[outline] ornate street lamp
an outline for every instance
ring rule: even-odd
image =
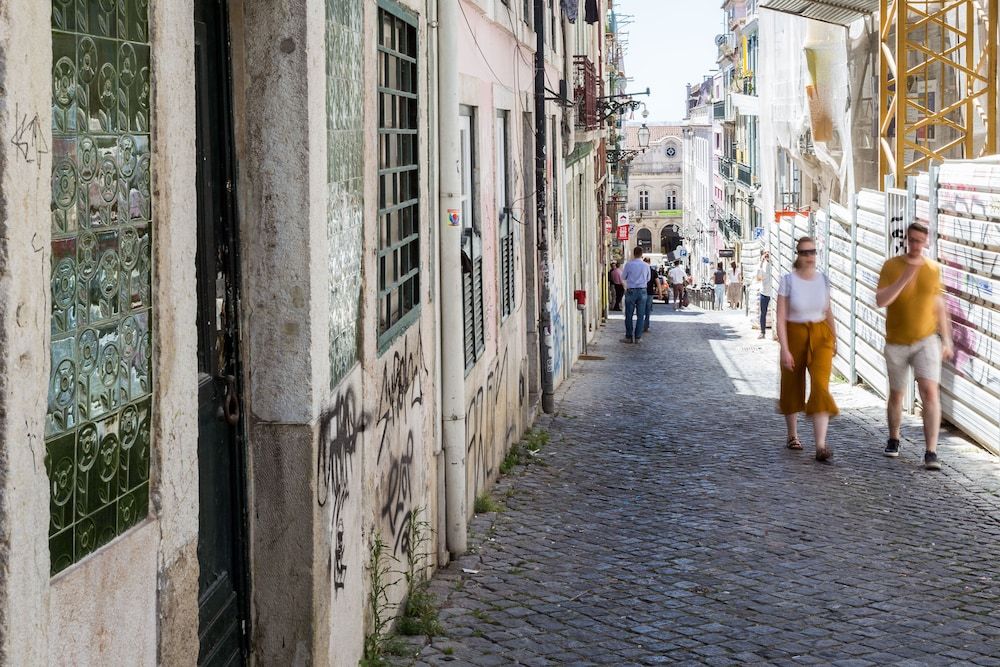
[[[623,149],[615,148],[607,151],[607,163],[610,165],[627,164],[639,154],[645,151],[649,147],[650,134],[650,130],[644,122],[637,132],[639,149]]]

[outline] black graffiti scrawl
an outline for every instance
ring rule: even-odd
[[[394,352],[392,360],[384,365],[381,377],[381,387],[376,425],[379,439],[377,462],[381,463],[383,455],[392,448],[393,444],[403,444],[403,438],[396,439],[400,434],[400,426],[406,423],[408,411],[423,403],[423,393],[421,375],[428,375],[424,365],[422,337],[418,330],[415,343],[411,351],[409,338],[404,342],[403,350]]]
[[[505,349],[496,359],[487,376],[485,384],[479,388],[471,400],[466,412],[467,444],[467,456],[470,466],[475,471],[474,490],[477,495],[495,472],[497,463],[504,454],[506,446],[515,437],[517,428],[517,411],[512,399],[507,367],[509,350]],[[524,384],[522,376],[519,381],[517,406],[523,400]]]
[[[388,470],[383,477],[382,491],[384,495],[384,501],[381,510],[381,515],[393,536],[394,555],[408,553],[410,536],[407,528],[412,511],[414,498],[412,477],[415,446],[412,431],[407,438],[405,449],[399,454],[392,454]]]
[[[349,388],[337,397],[331,409],[324,412],[321,418],[316,473],[317,503],[321,508],[331,504],[331,527],[334,539],[330,565],[335,591],[344,588],[347,568],[344,562],[345,548],[343,512],[349,493],[351,477],[353,473],[353,459],[366,426],[366,416],[358,409],[357,400],[353,388]]]
[[[423,423],[422,414],[417,408],[424,403],[423,380],[429,374],[425,365],[421,335],[418,331],[413,339],[408,338],[383,366],[380,382],[380,392],[376,417],[376,436],[378,440],[376,463],[380,470],[381,520],[391,534],[395,556],[408,550],[408,520],[415,504],[414,483],[414,461],[416,446]]]

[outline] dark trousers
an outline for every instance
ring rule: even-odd
[[[760,295],[759,299],[760,311],[760,332],[762,336],[766,330],[767,316],[768,310],[771,297],[763,295]]]
[[[614,290],[614,303],[612,306],[612,310],[621,310],[622,304],[622,300],[625,293],[624,285],[620,284],[614,284],[613,282],[612,286]]]
[[[685,285],[681,283],[673,284],[672,288],[674,293],[674,302],[675,310],[679,309],[683,307],[683,303],[682,302],[685,290]]]

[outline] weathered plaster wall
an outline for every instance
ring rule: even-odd
[[[238,158],[240,163],[239,202],[243,272],[245,399],[248,429],[253,641],[256,659],[263,664],[325,664],[329,627],[314,625],[313,618],[327,614],[325,596],[317,596],[318,561],[316,480],[320,407],[329,382],[329,291],[327,277],[325,41],[325,5],[323,0],[245,0],[232,12],[234,53],[242,57],[235,63],[233,84]],[[322,576],[326,577],[325,554]]]
[[[379,352],[377,329],[379,300],[377,275],[378,219],[377,150],[366,150],[365,173],[365,244],[363,321],[371,323],[363,333],[364,402],[371,412],[371,425],[364,438],[365,502],[363,521],[366,525],[363,556],[367,558],[375,530],[388,547],[388,552],[400,561],[392,566],[397,570],[405,568],[408,540],[407,528],[410,518],[433,525],[438,512],[435,450],[434,423],[438,410],[432,380],[436,354],[433,348],[434,315],[431,259],[439,254],[430,244],[435,237],[426,230],[430,227],[429,146],[428,125],[428,94],[427,29],[425,0],[407,0],[399,4],[415,14],[418,44],[419,150],[420,166],[420,230],[421,310],[419,319],[383,351]],[[365,21],[372,39],[366,41],[365,133],[367,146],[378,147],[376,3],[370,2]],[[397,605],[405,593],[402,582],[389,591],[390,600]],[[435,533],[421,549],[431,554],[437,553],[435,539],[444,539]],[[366,580],[365,595],[371,594]]]
[[[44,464],[44,419],[47,405],[49,320],[51,159],[51,88],[50,7],[35,0],[6,0],[0,4],[0,216],[0,349],[4,350],[0,364],[0,664],[33,665],[48,663],[48,596],[49,566],[47,533],[49,520],[47,483]]]
[[[116,539],[51,581],[50,628],[51,661],[78,664],[154,664],[159,660],[176,664],[196,661],[198,649],[198,574],[197,371],[196,364],[194,259],[196,244],[194,109],[192,1],[150,4],[149,25],[153,57],[152,94],[153,219],[157,230],[154,246],[154,397],[150,507],[154,519]]]
[[[49,664],[86,666],[119,665],[157,665],[157,579],[155,575],[157,564],[157,547],[160,537],[156,521],[147,521],[128,532],[54,578],[52,582],[49,622],[50,651]]]
[[[198,658],[198,567],[197,550],[199,519],[198,452],[198,394],[195,259],[197,243],[194,50],[193,0],[150,2],[150,35],[153,53],[152,100],[153,215],[156,232],[154,247],[155,386],[150,509],[157,522],[156,536],[158,544],[153,581],[143,582],[159,591],[154,607],[157,616],[146,631],[159,639],[157,661],[163,664],[190,664]],[[118,607],[138,618],[146,618],[145,601],[138,594],[132,604]],[[116,557],[107,563],[114,568],[124,561]],[[103,665],[116,662],[101,659]]]
[[[466,377],[466,506],[471,517],[476,496],[488,491],[498,475],[500,465],[511,444],[520,437],[526,425],[527,403],[526,299],[521,221],[526,218],[526,195],[534,190],[534,183],[526,185],[519,159],[524,153],[523,114],[531,109],[524,107],[525,93],[531,91],[532,74],[525,61],[531,62],[530,55],[491,58],[489,64],[479,50],[488,55],[513,53],[517,39],[506,10],[497,4],[480,13],[472,2],[464,2],[471,27],[460,31],[459,46],[461,52],[473,54],[459,63],[461,103],[475,108],[475,178],[476,214],[482,234],[484,300],[485,352]],[[497,112],[508,112],[508,200],[512,207],[515,255],[514,264],[516,279],[514,310],[506,318],[502,317],[500,299],[499,228],[500,212],[497,201],[497,171],[499,146],[496,133]],[[520,29],[516,16],[513,24]]]
[[[329,600],[329,611],[315,618],[316,625],[325,625],[331,629],[326,648],[329,664],[357,665],[364,636],[365,600],[366,527],[363,518],[363,486],[365,435],[373,422],[370,411],[366,411],[362,403],[362,370],[357,364],[337,388],[333,398],[321,416],[316,464],[317,475],[315,501],[321,516],[316,524],[314,540],[321,550],[316,557],[319,572],[316,595]]]

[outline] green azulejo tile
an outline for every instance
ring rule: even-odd
[[[148,0],[53,0],[52,172],[51,367],[46,424],[46,465],[51,485],[50,539],[53,573],[63,569],[142,520],[148,510],[152,373],[151,269],[152,243],[151,151],[149,134],[150,68]]]

